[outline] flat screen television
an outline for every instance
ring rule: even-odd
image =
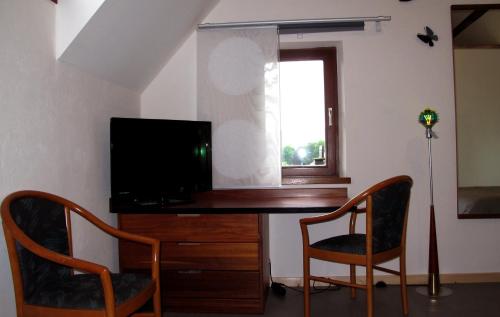
[[[211,148],[211,122],[177,120],[122,118],[113,117],[110,121],[111,188],[111,198],[110,203],[111,211],[121,211],[132,210],[136,212],[152,210],[175,204],[191,201],[191,195],[195,192],[208,191],[212,189]]]

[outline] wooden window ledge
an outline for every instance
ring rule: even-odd
[[[317,184],[351,184],[351,177],[325,176],[282,176],[282,185],[294,185]]]

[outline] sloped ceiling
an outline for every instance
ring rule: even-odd
[[[141,92],[150,83],[181,44],[216,4],[219,0],[149,0],[145,1],[129,0],[106,0],[61,55],[59,60],[72,64],[99,77],[117,84],[126,88]]]
[[[500,45],[500,9],[491,9],[470,25],[454,39],[454,45],[460,46],[481,45]],[[473,10],[452,10],[452,27],[454,28],[473,12]]]

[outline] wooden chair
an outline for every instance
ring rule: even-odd
[[[136,316],[161,316],[159,272],[159,256],[160,244],[158,240],[120,231],[106,224],[83,208],[63,198],[47,193],[35,191],[20,191],[9,195],[2,201],[1,210],[4,230],[13,278],[16,302],[17,316],[28,317],[49,316],[53,317],[68,316],[104,316],[108,317],[129,316],[143,306],[148,300],[153,299],[153,312],[140,313]],[[127,273],[119,274],[111,273],[107,267],[73,257],[70,212],[78,214],[108,234],[121,239],[130,240],[151,246],[151,275]],[[74,274],[74,270],[86,273],[82,274]]]
[[[406,285],[405,247],[408,207],[412,183],[412,179],[407,176],[397,176],[381,182],[367,189],[352,199],[340,208],[330,213],[314,217],[304,218],[300,220],[303,243],[304,297],[304,313],[305,317],[310,317],[310,280],[317,281],[351,287],[351,299],[356,297],[356,288],[366,289],[367,293],[367,316],[373,316],[373,269],[395,274],[400,276],[400,283],[403,313],[408,315],[408,303]],[[310,244],[308,226],[337,219],[349,213],[350,214],[349,233],[321,240]],[[310,275],[310,258],[350,265],[350,282],[340,281],[335,279]],[[359,213],[366,213],[366,234],[355,233],[356,219]],[[395,271],[375,265],[399,257],[400,271]],[[366,266],[366,284],[358,284],[356,280],[356,265]],[[365,203],[364,208],[357,208],[361,203]]]

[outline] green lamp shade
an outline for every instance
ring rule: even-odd
[[[423,112],[421,112],[418,118],[418,120],[424,127],[428,128],[432,128],[439,120],[438,114],[430,108],[426,108]]]

